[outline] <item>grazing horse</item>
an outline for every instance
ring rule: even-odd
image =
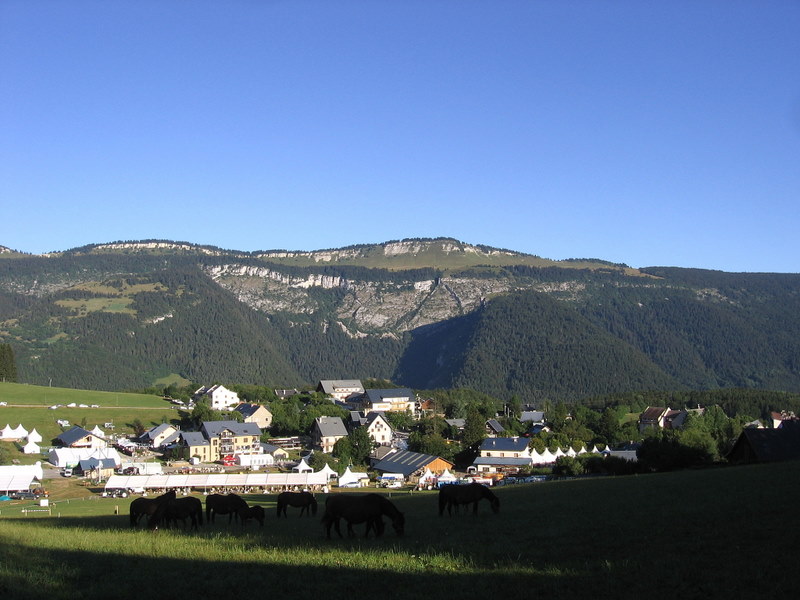
[[[234,517],[238,518],[238,513],[241,508],[247,508],[247,504],[245,500],[236,494],[232,493],[226,495],[216,494],[209,495],[206,499],[206,518],[209,523],[215,522],[215,514],[228,514],[230,523]]]
[[[302,492],[283,492],[278,495],[277,500],[277,516],[287,516],[287,506],[297,507],[301,507],[300,516],[302,517],[304,512],[310,515],[316,515],[318,505],[317,501],[311,493],[304,491]]]
[[[442,487],[439,491],[439,515],[442,516],[446,507],[449,515],[452,514],[452,507],[455,506],[457,511],[460,505],[464,505],[473,504],[473,514],[477,514],[478,506],[478,502],[484,498],[489,501],[491,508],[494,513],[498,513],[500,502],[496,495],[484,485],[473,482],[467,485],[447,485]]]
[[[263,528],[264,523],[265,513],[263,507],[255,505],[257,506],[240,507],[237,514],[242,523],[243,527],[249,519],[256,519]]]
[[[405,517],[395,506],[391,501],[381,494],[372,493],[364,495],[341,494],[327,497],[325,511],[322,521],[329,539],[332,525],[341,538],[340,519],[347,521],[349,537],[354,535],[352,525],[367,522],[365,536],[367,538],[371,529],[375,532],[376,537],[383,535],[384,527],[382,516],[386,515],[391,519],[393,527],[398,535],[403,535],[404,531]]]
[[[157,510],[161,504],[167,502],[176,498],[176,494],[175,490],[170,490],[164,494],[155,498],[146,498],[142,497],[134,499],[131,503],[129,508],[130,514],[130,523],[131,527],[135,527],[138,523],[142,516],[146,516],[151,517]]]
[[[148,521],[148,526],[152,529],[158,529],[158,524],[163,523],[167,527],[179,520],[183,523],[185,529],[187,525],[186,520],[188,517],[191,521],[191,529],[198,529],[198,524],[203,525],[203,511],[202,502],[197,498],[189,496],[181,498],[169,500],[161,504],[153,515],[151,515]]]

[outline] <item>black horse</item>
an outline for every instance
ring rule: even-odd
[[[129,508],[130,516],[130,523],[131,527],[135,527],[138,523],[142,516],[151,517],[157,510],[161,504],[176,498],[176,494],[175,490],[170,490],[164,494],[155,498],[146,498],[142,497],[134,499],[131,503]]]
[[[254,506],[240,507],[237,514],[243,525],[244,526],[249,519],[256,519],[263,528],[264,523],[265,513],[263,507],[256,505]]]
[[[360,495],[342,494],[330,496],[326,499],[325,513],[322,519],[322,523],[326,530],[326,534],[329,539],[332,525],[341,538],[340,519],[347,521],[349,537],[354,535],[352,525],[367,522],[365,537],[369,536],[370,529],[374,531],[377,538],[383,534],[384,528],[382,516],[386,515],[391,519],[393,527],[398,535],[403,535],[404,531],[405,517],[390,500],[380,494],[370,493],[372,494]]]
[[[277,500],[277,516],[287,516],[287,506],[297,507],[301,507],[300,516],[302,517],[304,513],[316,515],[318,505],[317,501],[311,493],[305,491],[301,492],[283,492],[278,495]]]
[[[464,505],[473,504],[473,514],[477,514],[478,506],[478,502],[484,498],[489,501],[491,508],[494,513],[498,513],[500,504],[499,500],[495,494],[484,485],[473,482],[467,485],[447,485],[442,487],[439,491],[439,515],[442,516],[446,507],[448,514],[452,514],[452,507],[455,506],[457,511],[460,505]]]
[[[181,498],[169,500],[161,504],[154,513],[148,520],[148,526],[152,529],[158,529],[159,524],[163,523],[166,527],[170,527],[178,521],[182,522],[184,529],[187,525],[186,519],[190,519],[191,529],[197,529],[198,525],[203,525],[203,509],[202,502],[197,498],[189,496]]]
[[[238,518],[238,513],[241,508],[247,508],[248,506],[245,500],[236,494],[232,493],[226,495],[216,494],[209,495],[206,499],[206,518],[209,523],[214,523],[216,514],[229,514],[229,524],[233,518]]]

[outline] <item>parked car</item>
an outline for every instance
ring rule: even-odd
[[[20,491],[18,492],[14,492],[9,496],[13,499],[20,500],[34,500],[38,497],[35,493],[28,491]]]

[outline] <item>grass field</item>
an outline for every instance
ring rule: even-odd
[[[199,532],[130,530],[127,519],[128,500],[89,497],[56,500],[52,515],[21,515],[26,502],[0,504],[0,594],[14,598],[81,599],[160,597],[219,597],[360,598],[384,596],[394,599],[442,598],[537,597],[549,599],[610,598],[777,598],[793,596],[800,517],[800,462],[778,464],[698,470],[656,475],[585,479],[511,486],[496,489],[503,507],[497,516],[481,505],[478,515],[438,516],[435,492],[392,494],[392,499],[407,516],[406,536],[398,539],[390,527],[382,539],[325,539],[318,518],[274,517],[274,496],[247,496],[249,502],[263,505],[267,511],[266,527],[229,525],[224,521],[202,526]]]

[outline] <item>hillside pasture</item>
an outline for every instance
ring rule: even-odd
[[[132,422],[137,419],[146,427],[158,425],[165,419],[169,421],[180,419],[176,408],[158,396],[141,394],[91,391],[7,383],[0,383],[0,401],[6,402],[8,406],[0,406],[0,428],[8,424],[12,427],[22,424],[29,432],[35,428],[43,437],[42,446],[48,446],[51,440],[63,431],[56,420],[66,420],[72,425],[80,425],[85,418],[87,428],[91,429],[96,425],[110,433],[103,425],[110,422],[114,424],[114,433],[121,434],[133,433]],[[66,406],[75,403],[75,408]],[[49,408],[57,405],[56,409]]]
[[[331,597],[365,598],[384,595],[401,600],[431,597],[470,598],[533,596],[551,599],[610,598],[729,598],[786,597],[793,590],[800,494],[800,462],[724,468],[642,476],[585,479],[501,487],[496,490],[502,504],[498,515],[481,504],[477,517],[465,511],[458,515],[438,517],[436,492],[394,493],[390,498],[406,515],[406,536],[397,538],[388,526],[383,538],[325,538],[319,519],[275,517],[275,496],[245,496],[249,503],[262,505],[268,513],[265,527],[205,523],[199,531],[131,529],[127,520],[127,500],[98,498],[56,503],[53,516],[21,516],[20,505],[0,505],[0,592],[18,598],[139,598],[151,592],[164,597],[222,597],[259,593],[296,599]]]

